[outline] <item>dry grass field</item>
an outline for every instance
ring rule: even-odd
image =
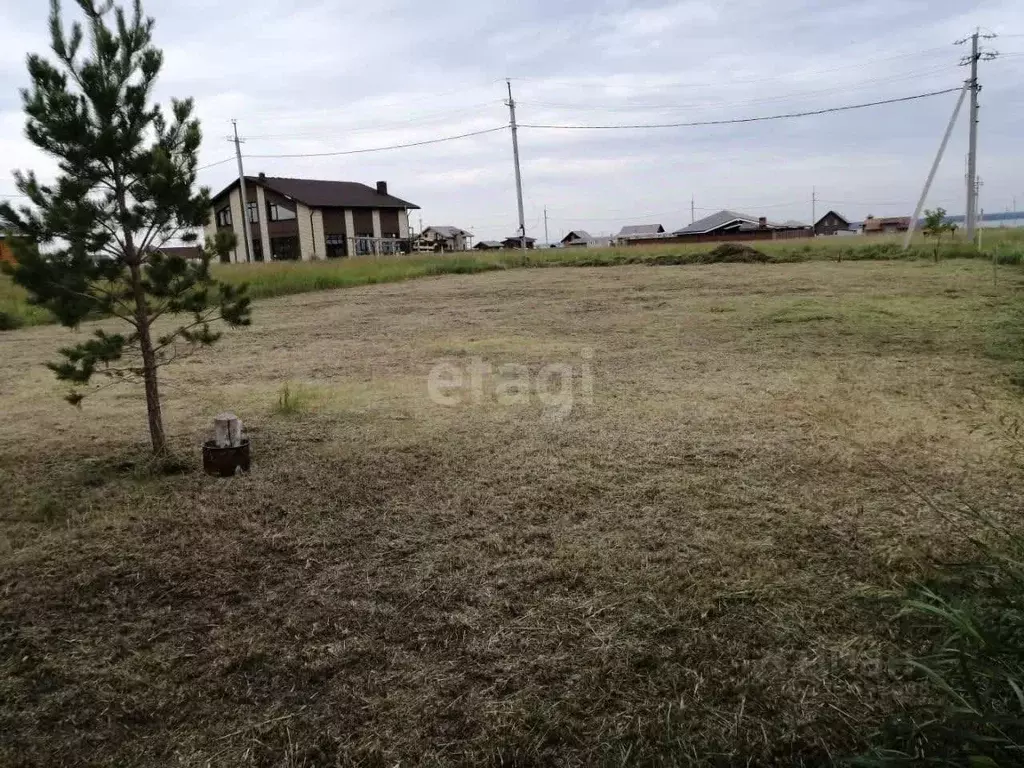
[[[259,301],[251,328],[227,333],[218,348],[164,372],[165,420],[182,465],[167,475],[147,466],[142,392],[114,386],[71,408],[44,363],[72,333],[57,327],[32,327],[0,336],[0,474],[5,502],[0,523],[0,763],[7,765],[186,765],[190,766],[766,764],[815,765],[859,752],[875,727],[923,695],[886,666],[901,642],[882,592],[928,576],[933,563],[969,557],[962,530],[933,511],[926,499],[965,498],[999,516],[1020,509],[1021,476],[989,433],[1000,414],[1018,413],[1024,273],[1003,267],[998,287],[984,262],[948,261],[543,269],[449,276]],[[433,401],[427,379],[438,360],[465,371],[474,361],[524,365],[535,379],[546,364],[571,365],[572,410],[561,414],[538,400],[504,404],[496,378],[484,375],[451,406]],[[253,474],[222,481],[198,473],[198,447],[214,414],[236,410],[254,439]]]

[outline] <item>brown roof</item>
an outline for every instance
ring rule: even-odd
[[[869,218],[864,221],[864,231],[874,231],[881,230],[886,227],[895,227],[899,229],[909,229],[911,217],[885,217],[881,218]]]
[[[418,209],[419,206],[388,194],[379,194],[375,188],[355,182],[262,176],[258,177],[245,176],[247,185],[259,185],[312,207],[375,208]],[[215,196],[213,201],[223,197],[239,183],[235,180]]]

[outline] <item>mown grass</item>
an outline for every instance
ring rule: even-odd
[[[146,438],[144,399],[139,388],[106,388],[76,409],[60,405],[61,388],[43,365],[70,334],[59,327],[24,329],[7,336],[0,362],[0,481],[7,495],[0,518],[0,760],[5,765],[551,765],[819,766],[870,749],[871,735],[892,714],[933,702],[933,693],[888,665],[906,646],[875,595],[928,577],[933,562],[962,560],[974,551],[962,533],[893,477],[942,499],[950,486],[1008,524],[1018,525],[1024,485],[1020,466],[993,454],[969,404],[977,398],[1005,410],[1019,409],[1019,394],[1009,384],[1021,272],[1008,269],[996,286],[986,263],[959,261],[783,264],[498,271],[262,301],[251,328],[229,331],[216,350],[164,369],[164,415],[175,453],[196,470],[172,475],[140,471]],[[536,398],[511,406],[498,400],[496,370],[509,362],[538,375],[551,362],[579,368],[591,351],[593,398],[552,422]],[[237,412],[253,441],[253,473],[225,480],[200,475],[198,451],[215,413]],[[457,404],[442,405],[429,396],[429,373],[440,360],[465,370],[477,357],[494,366],[475,395],[473,375],[465,375]],[[306,407],[292,403],[294,392],[311,393]]]

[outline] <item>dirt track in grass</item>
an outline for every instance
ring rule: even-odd
[[[1006,268],[997,288],[985,264],[869,263],[527,270],[441,278],[260,301],[250,330],[230,331],[216,349],[165,372],[166,427],[191,468],[212,416],[228,407],[242,416],[254,442],[253,475],[218,481],[199,474],[153,475],[138,459],[146,441],[141,391],[109,387],[73,410],[43,364],[72,332],[50,326],[11,332],[0,338],[0,478],[7,497],[0,532],[0,763],[213,765],[725,763],[816,763],[859,750],[872,727],[913,698],[914,691],[887,671],[894,630],[874,594],[925,573],[930,559],[963,557],[962,538],[904,484],[943,500],[962,495],[998,515],[1019,509],[1019,475],[1002,459],[988,429],[1000,414],[1015,413],[1019,273]],[[502,402],[496,368],[510,363],[572,395],[573,401]],[[436,363],[446,362],[444,392],[457,406],[432,401],[427,380]],[[553,363],[570,366],[572,379],[542,374]],[[297,404],[285,415],[278,406],[284,384]],[[474,360],[494,368],[472,388]]]

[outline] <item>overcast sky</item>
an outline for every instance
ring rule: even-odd
[[[385,152],[314,158],[268,158],[260,155],[333,152],[415,142],[506,125],[505,78],[511,78],[521,124],[628,124],[729,119],[826,108],[958,87],[967,73],[956,64],[966,49],[951,44],[980,26],[1001,36],[985,43],[1005,56],[981,65],[980,175],[985,210],[1024,209],[1024,97],[1024,4],[1017,0],[925,0],[652,2],[531,0],[500,4],[462,0],[379,0],[357,3],[269,0],[216,4],[201,0],[148,0],[144,9],[156,19],[155,39],[166,55],[158,97],[194,96],[204,132],[203,165],[232,157],[230,118],[238,118],[248,173],[389,183],[391,193],[422,206],[412,223],[457,225],[486,240],[513,235],[517,224],[511,140],[508,130],[457,141]],[[725,126],[613,131],[519,130],[528,235],[544,239],[543,208],[548,206],[551,240],[572,229],[613,233],[626,224],[659,223],[671,230],[689,224],[691,195],[699,217],[725,207],[775,219],[810,220],[812,187],[819,196],[818,215],[831,207],[855,221],[867,215],[909,215],[957,96],[949,94],[924,100],[800,119]],[[25,53],[47,50],[46,2],[0,0],[0,194],[15,192],[8,170],[33,167],[46,177],[54,167],[24,139],[18,87],[26,86]],[[928,202],[962,214],[967,127],[965,109]],[[202,171],[201,182],[217,191],[237,172],[230,161]]]

